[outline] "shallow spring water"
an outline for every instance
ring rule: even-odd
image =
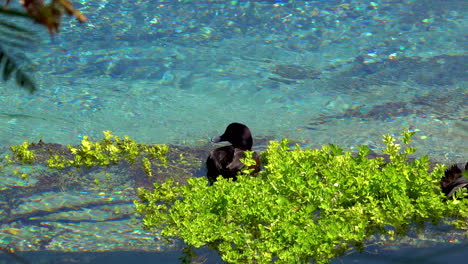
[[[436,1],[291,1],[193,1],[186,3],[178,1],[138,1],[134,3],[123,1],[75,1],[75,6],[87,14],[89,21],[81,26],[71,19],[65,19],[60,34],[50,39],[43,28],[37,27],[39,41],[26,54],[36,65],[40,90],[31,96],[9,83],[0,83],[0,145],[5,148],[29,140],[65,144],[78,144],[85,134],[95,139],[101,138],[101,130],[111,130],[119,136],[127,135],[144,143],[161,143],[192,147],[204,146],[213,135],[218,135],[229,122],[241,122],[249,125],[255,137],[264,140],[287,138],[312,148],[332,142],[352,151],[359,144],[367,144],[374,148],[382,147],[381,136],[386,133],[399,134],[405,129],[418,131],[413,142],[420,155],[427,154],[433,160],[444,163],[466,162],[466,139],[468,135],[466,72],[463,30],[464,13],[462,1],[447,1],[442,5]],[[403,249],[399,251],[386,251],[375,258],[370,255],[353,255],[343,258],[342,262],[376,263],[391,257],[404,259],[409,254]],[[466,240],[456,242],[453,250],[445,250],[446,244],[439,244],[444,256],[455,261],[464,256],[456,246],[466,244]],[[7,236],[21,236],[21,226],[3,226]],[[22,187],[9,182],[11,175],[4,175],[3,186],[9,190]],[[56,247],[61,250],[80,251],[74,242]],[[35,199],[42,194],[33,192],[20,198],[22,202]],[[433,251],[421,248],[421,256]],[[59,221],[55,221],[59,228],[68,229]],[[100,256],[87,255],[93,262]],[[71,196],[67,202],[73,202],[78,196]],[[414,250],[416,260],[420,255]],[[117,254],[123,262],[124,255]],[[31,250],[39,250],[36,244]],[[438,263],[435,258],[426,259]],[[25,237],[34,237],[26,232]]]

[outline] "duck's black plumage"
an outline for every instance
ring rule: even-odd
[[[211,141],[215,143],[226,141],[230,142],[232,145],[217,148],[211,151],[206,161],[207,173],[207,177],[211,185],[220,174],[225,178],[231,178],[235,180],[237,179],[236,175],[245,165],[239,160],[245,157],[244,151],[251,150],[253,143],[252,136],[250,130],[246,125],[239,123],[231,123],[226,129],[223,135],[214,137]],[[256,165],[251,168],[255,170],[253,173],[257,173],[260,169],[259,155],[255,152],[253,156],[257,163]]]
[[[447,197],[447,198],[451,198],[456,191],[461,188],[467,188],[468,190],[468,179],[464,177],[463,178],[462,172],[463,173],[462,169],[456,164],[452,165],[452,166],[445,170],[445,175],[441,180],[441,186],[442,190]],[[468,162],[464,165],[464,170],[468,170]]]

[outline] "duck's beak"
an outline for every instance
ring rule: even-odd
[[[212,138],[211,141],[211,142],[216,143],[223,141],[221,137],[220,136],[216,136]]]

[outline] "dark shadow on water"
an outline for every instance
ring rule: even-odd
[[[462,243],[460,244],[456,244],[440,245],[436,247],[416,248],[409,247],[396,250],[379,250],[375,253],[366,252],[360,253],[354,253],[348,256],[337,259],[331,262],[334,264],[345,263],[362,264],[420,264],[418,263],[431,264],[460,263],[465,263],[468,258],[468,243]]]
[[[379,250],[375,253],[366,252],[362,253],[353,253],[347,256],[333,260],[332,264],[348,263],[359,264],[416,264],[420,263],[431,264],[460,263],[464,263],[468,258],[468,243],[439,246],[435,248],[407,248],[396,250]],[[20,252],[21,256],[32,264],[67,264],[71,263],[90,264],[104,263],[121,264],[165,264],[182,263],[181,258],[181,252],[147,253],[149,252],[84,252],[70,253],[46,251],[40,252]],[[206,250],[195,250],[199,258],[192,263],[214,264],[223,263],[219,257],[214,252],[210,252]],[[0,254],[0,263],[17,264],[15,260],[4,254]]]
[[[73,264],[77,263],[82,264],[104,264],[108,263],[117,264],[164,264],[181,263],[181,252],[163,252],[161,253],[153,252],[75,252],[69,253],[53,251],[40,251],[36,252],[23,252],[17,253],[30,264]],[[223,262],[213,253],[205,253],[205,251],[201,262],[193,262],[196,263],[214,264]],[[16,264],[21,263],[4,254],[0,254],[0,263]]]

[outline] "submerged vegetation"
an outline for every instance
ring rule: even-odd
[[[127,136],[121,138],[112,134],[111,131],[103,131],[104,137],[101,141],[92,142],[86,135],[81,142],[81,145],[77,147],[69,145],[68,152],[55,151],[49,150],[49,157],[46,161],[48,167],[52,169],[58,169],[73,168],[80,169],[84,167],[89,168],[96,166],[101,166],[106,167],[110,165],[125,161],[132,164],[139,159],[141,159],[144,171],[151,177],[152,176],[152,162],[158,160],[163,167],[167,162],[167,154],[169,147],[166,145],[152,145],[140,144]],[[16,161],[26,164],[30,164],[34,162],[35,158],[34,150],[30,148],[40,144],[45,144],[41,142],[32,144],[26,141],[19,145],[10,147],[13,154],[6,157],[9,163]]]
[[[206,178],[191,178],[185,186],[169,178],[163,184],[155,183],[154,190],[139,189],[140,201],[136,202],[137,211],[143,216],[144,226],[150,231],[162,231],[162,235],[172,238],[180,238],[193,247],[207,246],[218,251],[225,261],[235,263],[305,263],[311,260],[317,263],[325,263],[351,249],[362,250],[367,240],[374,234],[380,234],[390,239],[406,234],[410,227],[420,228],[428,224],[437,224],[446,221],[460,228],[466,228],[468,213],[468,199],[446,199],[440,190],[439,183],[444,174],[444,166],[436,165],[431,172],[427,155],[413,161],[407,158],[416,151],[409,144],[413,132],[405,132],[401,139],[403,145],[395,144],[395,138],[389,135],[384,136],[385,147],[382,151],[388,155],[388,161],[381,157],[368,158],[369,148],[361,145],[357,155],[344,151],[336,145],[326,145],[319,149],[303,149],[298,146],[290,148],[287,140],[272,142],[262,156],[265,168],[257,177],[241,176],[236,183],[220,177],[213,186],[207,186]]]

